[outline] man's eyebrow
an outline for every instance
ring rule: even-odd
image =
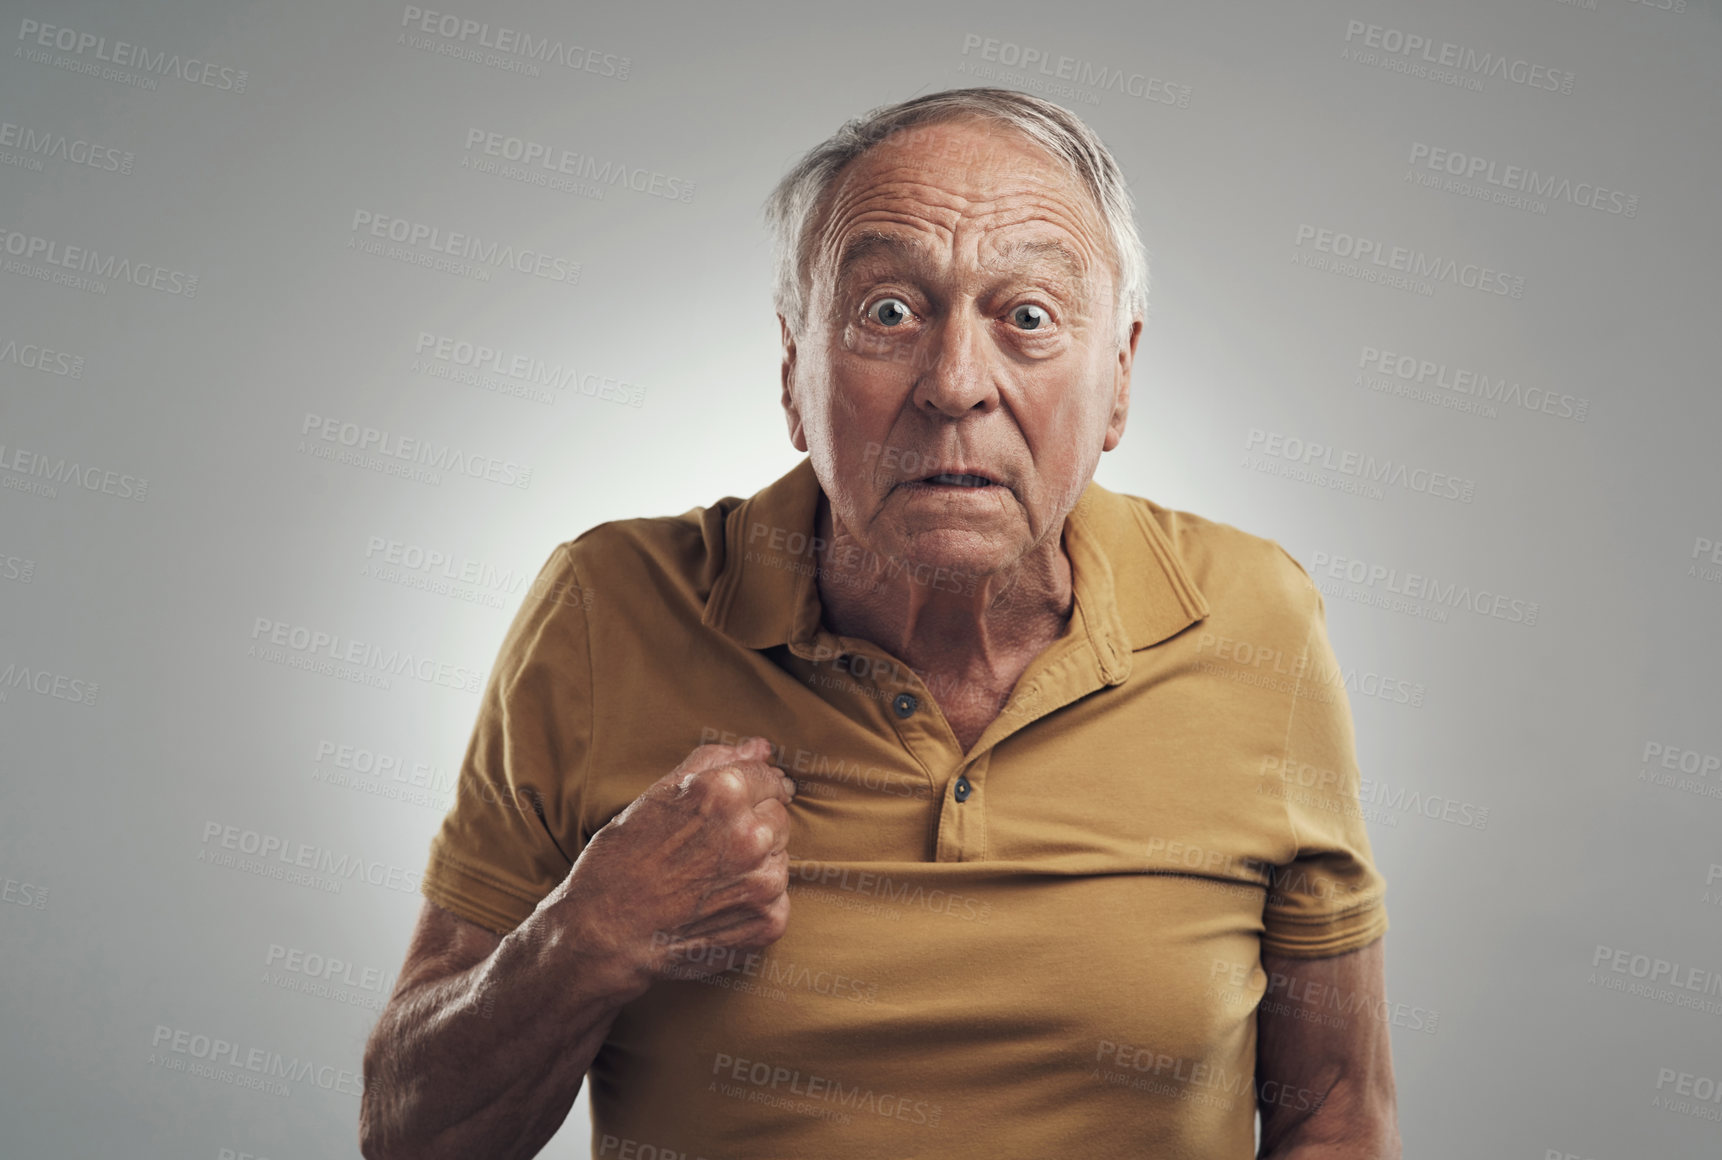
[[[884,256],[905,261],[911,264],[921,264],[925,259],[925,254],[920,246],[900,235],[874,229],[863,229],[852,235],[843,245],[836,267],[836,277],[839,282],[857,265],[876,256]]]
[[[879,230],[861,230],[850,237],[842,247],[836,267],[836,277],[839,282],[857,265],[871,258],[882,256],[917,264],[924,262],[926,255],[922,247],[901,235]],[[1048,260],[1074,283],[1081,282],[1086,274],[1086,264],[1075,251],[1059,240],[1051,238],[1037,238],[1009,242],[1000,247],[988,265],[1002,267],[1014,262]]]
[[[1088,267],[1079,255],[1062,242],[1053,238],[1037,238],[1007,243],[1000,248],[992,264],[1001,266],[1026,259],[1046,259],[1066,274],[1073,283],[1082,282]]]

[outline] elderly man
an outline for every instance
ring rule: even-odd
[[[557,548],[507,634],[463,766],[461,792],[431,848],[423,910],[395,991],[366,1048],[362,1138],[367,1157],[529,1157],[555,1133],[589,1072],[594,1157],[645,1160],[1124,1157],[1241,1158],[1259,1154],[1291,1160],[1399,1156],[1382,976],[1383,890],[1359,812],[1352,726],[1318,591],[1276,542],[1093,484],[1098,458],[1122,438],[1147,281],[1128,192],[1105,146],[1067,110],[1009,90],[936,92],[853,121],[786,175],[768,206],[778,239],[783,408],[800,463],[759,493],[668,517],[605,522]]]

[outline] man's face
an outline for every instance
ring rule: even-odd
[[[809,456],[842,525],[866,547],[883,555],[984,575],[1013,564],[1057,529],[1091,477],[1102,452],[1116,446],[1124,430],[1130,372],[1140,323],[1121,345],[1116,329],[1115,280],[1101,218],[1084,186],[1038,145],[996,124],[971,119],[915,128],[868,151],[839,176],[814,240],[806,321],[799,337],[784,326],[784,401],[792,442]],[[950,479],[956,471],[984,475],[990,483]]]

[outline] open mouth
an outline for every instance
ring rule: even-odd
[[[918,482],[931,485],[970,488],[983,488],[997,485],[993,480],[983,475],[963,473],[942,473],[924,478]]]

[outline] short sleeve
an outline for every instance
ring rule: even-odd
[[[1355,733],[1343,675],[1325,628],[1325,601],[1311,583],[1310,617],[1279,766],[1263,772],[1279,778],[1276,796],[1281,796],[1296,852],[1292,862],[1275,867],[1264,908],[1263,951],[1294,957],[1326,957],[1361,949],[1386,932],[1385,881],[1376,868],[1359,799],[1360,775],[1355,752]]]
[[[565,836],[577,833],[578,797],[590,744],[591,690],[585,590],[575,570],[569,543],[554,551],[527,593],[508,630],[484,692],[473,731],[457,778],[455,799],[432,843],[421,890],[432,902],[499,934],[512,930],[563,880],[578,853]]]

